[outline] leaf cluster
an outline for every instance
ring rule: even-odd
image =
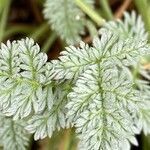
[[[2,143],[5,149],[10,149],[7,143],[15,143],[14,149],[24,149],[28,140],[25,133],[25,129],[34,135],[35,140],[42,139],[47,136],[51,137],[53,133],[56,129],[64,128],[72,126],[76,126],[76,131],[80,140],[79,149],[84,150],[130,150],[130,143],[137,145],[135,135],[140,133],[142,129],[146,134],[150,132],[149,127],[150,123],[149,90],[148,82],[150,78],[148,73],[144,71],[139,63],[142,56],[150,53],[150,47],[147,41],[147,37],[141,17],[137,17],[134,11],[130,16],[127,12],[124,17],[124,21],[119,20],[106,23],[99,31],[99,36],[93,40],[92,47],[81,41],[80,47],[70,46],[60,53],[60,57],[56,60],[52,60],[51,62],[47,62],[47,54],[40,52],[39,46],[33,40],[28,38],[12,42],[8,41],[7,44],[1,44],[0,55],[0,105],[1,111],[4,116],[4,121],[6,125],[1,125],[0,135],[2,135],[2,141],[6,141],[6,143]],[[141,80],[134,75],[133,72],[139,64],[139,67],[137,72],[146,78],[146,80]],[[17,121],[25,122],[24,126],[18,127]],[[23,134],[19,144],[17,140],[22,132]],[[52,3],[46,3],[52,7]],[[3,136],[6,130],[9,132]],[[8,129],[13,128],[13,130]]]

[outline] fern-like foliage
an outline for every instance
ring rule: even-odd
[[[125,23],[120,22],[122,21],[113,22],[114,26],[117,26],[118,30],[116,29],[119,33],[116,33],[112,25],[112,29],[109,22],[100,31],[100,39],[94,39],[92,48],[82,42],[80,48],[70,47],[61,53],[59,60],[52,62],[55,64],[56,72],[56,79],[73,79],[75,83],[73,90],[68,96],[69,101],[67,105],[68,111],[67,116],[70,122],[74,124],[81,140],[79,145],[79,149],[100,150],[98,149],[105,150],[103,149],[111,150],[116,149],[120,150],[125,149],[125,150],[130,149],[130,143],[137,145],[137,142],[133,135],[140,133],[142,127],[146,128],[141,125],[142,120],[140,120],[141,116],[141,108],[147,108],[147,104],[145,101],[145,96],[141,92],[141,91],[134,88],[134,81],[128,76],[130,71],[127,67],[135,65],[143,55],[150,53],[149,45],[147,43],[146,34],[139,16],[137,20],[133,11],[130,18],[129,14],[125,14]],[[136,30],[135,30],[138,21],[139,29],[141,34],[139,37]],[[150,120],[149,116],[147,116],[146,120]],[[131,25],[130,20],[134,23]]]
[[[139,39],[133,39],[132,37],[126,40],[122,40],[117,36],[113,34],[109,31],[105,29],[101,29],[101,39],[97,38],[94,39],[93,43],[93,47],[89,47],[89,46],[82,42],[80,44],[80,48],[76,48],[73,46],[68,47],[65,49],[67,50],[60,53],[61,55],[59,58],[60,61],[56,60],[52,61],[56,69],[56,79],[64,79],[62,78],[69,79],[75,78],[78,76],[91,65],[105,61],[108,61],[112,63],[116,64],[120,66],[125,65],[127,66],[136,62],[137,62],[140,55],[144,55],[147,50],[148,50],[148,46],[145,41],[143,41]]]
[[[125,39],[131,37],[133,37],[139,39],[141,38],[142,40],[146,40],[148,35],[145,31],[144,24],[142,20],[141,16],[137,16],[134,10],[133,12],[132,10],[131,14],[130,14],[126,12],[124,14],[124,21],[123,21],[119,19],[115,22],[114,21],[110,21],[105,24],[104,23],[104,28],[106,28],[106,29],[111,31],[114,34],[118,35],[120,38]]]
[[[36,43],[35,45],[33,40],[27,38],[26,40],[23,40],[11,43],[8,40],[7,45],[2,44],[0,51],[1,56],[0,65],[1,72],[0,89],[1,93],[0,95],[1,103],[0,101],[2,111],[5,115],[9,116],[13,115],[14,119],[23,118],[28,116],[31,114],[36,113],[45,109],[46,105],[46,102],[41,101],[41,99],[47,100],[46,94],[48,94],[50,90],[51,92],[50,85],[49,77],[51,74],[51,67],[47,68],[46,62],[47,60],[47,55],[43,53],[39,53],[39,47]]]
[[[28,120],[25,129],[34,134],[35,140],[44,138],[47,136],[51,137],[55,130],[75,125],[78,136],[80,140],[79,145],[80,150],[130,150],[130,143],[137,145],[135,134],[139,134],[143,128],[145,133],[149,133],[150,111],[149,90],[149,74],[145,72],[140,68],[138,72],[147,79],[144,81],[137,78],[131,73],[139,63],[141,57],[146,54],[150,54],[150,47],[147,41],[147,33],[145,32],[143,23],[139,16],[137,18],[134,12],[130,15],[126,13],[124,18],[124,22],[120,21],[107,22],[99,31],[100,36],[94,39],[91,47],[82,41],[79,48],[72,46],[67,47],[61,54],[58,59],[47,63],[47,58],[46,54],[40,52],[39,46],[31,39],[15,41],[11,43],[8,41],[6,45],[2,43],[0,51],[0,108],[3,114],[7,116],[12,116],[14,120],[23,119]],[[47,5],[56,10],[55,2],[47,1]],[[72,6],[74,1],[67,1]],[[2,130],[3,134],[5,130],[3,126]],[[8,124],[10,129],[11,122]],[[17,135],[18,131],[13,132]],[[61,0],[60,4],[65,1]]]
[[[83,34],[84,32],[84,26],[85,24],[84,15],[80,9],[76,6],[75,1],[76,0],[46,0],[44,12],[45,18],[48,19],[49,22],[54,30],[56,30],[59,35],[60,35],[62,39],[66,40],[67,43],[70,44],[78,43],[81,40],[79,34]],[[83,0],[87,3],[92,4],[92,0]],[[53,15],[54,13],[55,15],[55,16]]]
[[[113,34],[116,34],[121,38],[125,40],[130,37],[134,37],[134,39],[139,39],[142,41],[147,41],[148,34],[145,31],[144,24],[142,21],[141,16],[136,17],[136,15],[134,11],[133,11],[130,16],[127,12],[125,12],[124,17],[124,21],[119,20],[118,19],[116,23],[112,21],[111,21],[104,25],[104,27],[106,30],[110,30]],[[149,121],[150,115],[149,103],[150,97],[149,92],[150,94],[150,89],[149,85],[150,77],[149,72],[144,70],[142,66],[138,63],[135,63],[134,66],[134,71],[135,69],[138,75],[134,77],[130,71],[128,75],[133,79],[135,84],[142,96],[143,103],[145,103],[145,105],[140,105],[139,114],[140,119],[139,123],[143,128],[144,133],[146,134],[150,133],[149,127],[150,123]],[[138,76],[140,77],[142,77],[147,80],[142,80],[138,78]]]
[[[150,99],[150,89],[149,85],[150,79],[150,73],[149,71],[144,69],[143,66],[142,66],[138,64],[135,69],[136,71],[137,77],[135,77],[133,76],[136,87],[137,87],[141,94],[143,99],[143,102],[141,106],[140,104],[139,117],[140,119],[139,124],[142,128],[143,126],[143,130],[146,135],[150,133],[150,119],[149,121],[150,115],[150,109],[149,105]],[[142,79],[141,79],[137,76],[141,76],[144,78]],[[143,105],[144,102],[144,107]]]
[[[68,111],[69,118],[72,118],[74,123],[77,128],[77,131],[80,135],[81,140],[79,145],[80,149],[97,149],[95,150],[102,149],[129,149],[129,145],[128,140],[134,144],[136,144],[135,140],[133,135],[139,133],[139,128],[133,120],[134,118],[132,113],[136,114],[138,109],[136,105],[140,100],[139,93],[132,89],[132,81],[128,80],[125,72],[118,73],[112,68],[104,68],[104,65],[98,66],[96,65],[94,69],[87,70],[77,81],[76,86],[73,91],[68,95],[71,100],[67,105],[69,112]],[[124,142],[125,142],[128,147],[124,147]]]
[[[4,116],[1,113],[0,118],[1,122],[0,123],[0,141],[2,146],[4,150],[11,150],[9,149],[16,150],[26,150],[29,146],[29,142],[30,136],[29,136],[24,128],[26,125],[26,123],[25,122],[20,120],[21,121],[14,121],[10,118],[8,118]]]
[[[67,97],[68,94],[71,89],[71,85],[70,81],[66,83],[64,83],[58,84],[53,90],[55,91],[53,95],[52,93],[50,96],[52,97],[52,94],[53,96],[53,104],[51,109],[46,109],[43,113],[34,115],[32,117],[28,122],[28,126],[25,128],[31,133],[36,133],[34,134],[34,138],[35,140],[39,139],[42,139],[48,136],[49,137],[51,137],[53,133],[56,129],[59,130],[61,129],[59,128],[64,128],[69,126],[69,124],[67,120],[66,114],[67,110],[65,107],[65,106],[67,103],[68,102]],[[52,102],[51,100],[50,102]]]

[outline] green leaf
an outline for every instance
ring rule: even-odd
[[[45,2],[45,6],[44,13],[45,17],[49,22],[54,30],[59,34],[62,39],[67,40],[65,41],[69,44],[73,44],[77,43],[81,40],[80,35],[80,34],[84,34],[84,15],[81,10],[77,7],[74,0],[58,0],[50,1],[52,0],[48,0]],[[90,3],[93,1],[91,0],[85,0],[85,2]]]
[[[26,130],[24,128],[26,124],[22,121],[14,121],[10,118],[7,118],[2,115],[0,117],[1,118],[0,129],[0,140],[4,150],[9,150],[11,149],[16,150],[20,149],[18,150],[26,150],[29,146],[29,141],[30,137],[29,134],[27,134]]]

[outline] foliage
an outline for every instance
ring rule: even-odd
[[[49,23],[51,24],[53,29],[57,31],[57,32],[61,37],[62,39],[66,40],[66,42],[70,44],[77,43],[81,40],[80,36],[78,35],[83,34],[84,34],[85,18],[85,17],[81,10],[76,6],[75,1],[76,0],[47,0],[45,4],[44,14],[46,19],[48,19]],[[93,3],[92,0],[84,0],[86,3],[91,4]],[[54,14],[56,15],[53,15]]]
[[[7,117],[2,120],[9,122],[2,126],[0,133],[7,135],[0,138],[6,142],[1,142],[5,149],[9,149],[9,145],[7,141],[11,144],[16,143],[14,149],[18,149],[18,146],[22,143],[21,148],[24,149],[28,140],[25,133],[25,129],[34,135],[35,140],[42,139],[47,136],[51,137],[54,131],[58,129],[72,126],[76,126],[76,131],[80,140],[79,145],[79,149],[84,150],[130,150],[130,143],[138,145],[135,136],[143,130],[146,134],[150,132],[149,121],[150,121],[149,92],[148,82],[140,79],[131,72],[135,69],[138,74],[143,76],[149,80],[149,74],[143,70],[140,64],[137,70],[136,69],[141,59],[144,55],[150,54],[150,47],[147,41],[147,34],[144,29],[144,25],[140,17],[137,17],[133,11],[130,15],[126,13],[124,17],[124,23],[120,20],[106,23],[99,31],[100,35],[93,40],[92,47],[81,41],[80,47],[70,46],[61,52],[60,56],[57,60],[53,60],[47,63],[47,54],[40,52],[39,46],[33,40],[28,38],[12,42],[8,41],[6,45],[2,43],[0,51],[0,106],[2,113]],[[57,27],[62,22],[61,19],[57,22],[52,18],[50,19],[61,35],[63,30]],[[54,7],[55,1],[47,1],[47,5],[54,12],[59,9]],[[17,121],[25,121],[25,125],[18,127]],[[79,30],[72,26],[71,29],[76,29],[72,35],[77,36]],[[9,130],[12,126],[11,123],[15,124],[13,132]],[[69,1],[72,7],[74,1]],[[75,12],[72,9],[70,15]],[[65,2],[61,0],[60,5]],[[23,133],[20,139],[20,133]],[[18,143],[18,137],[21,142]],[[76,26],[77,23],[72,24]],[[64,34],[62,37],[65,38]],[[59,17],[59,12],[57,11]]]
[[[26,125],[26,123],[25,122],[21,120],[17,121],[14,121],[10,118],[8,118],[1,114],[0,117],[1,122],[0,123],[0,136],[1,142],[0,140],[1,144],[5,150],[11,150],[9,149],[18,150],[26,150],[29,146],[29,140],[30,136],[29,136],[24,128]]]

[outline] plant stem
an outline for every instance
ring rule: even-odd
[[[135,84],[136,83],[136,79],[138,78],[139,72],[140,63],[138,63],[134,69],[133,67],[133,73],[132,71],[133,76],[133,80]],[[136,86],[137,85],[135,85],[135,86]]]
[[[75,0],[76,5],[80,7],[82,11],[86,13],[95,23],[97,23],[98,26],[102,26],[105,22],[105,19],[104,19],[96,12],[90,7],[91,6],[85,3],[81,0]]]
[[[114,15],[116,19],[121,18],[122,17],[124,13],[127,9],[132,1],[133,0],[125,0],[120,7],[116,10],[115,15]]]
[[[47,31],[50,30],[49,24],[48,23],[44,23],[34,31],[32,35],[31,33],[30,37],[34,38],[33,39],[37,41],[41,36],[43,34]]]
[[[7,29],[4,35],[4,38],[7,38],[15,34],[21,33],[28,34],[32,32],[35,27],[33,27],[25,25],[13,25],[13,26]]]
[[[3,7],[2,14],[0,22],[0,42],[2,42],[4,34],[5,29],[6,27],[7,19],[9,11],[10,3],[11,5],[11,0],[6,0],[5,5],[5,7]]]
[[[147,1],[148,0],[134,0],[136,6],[138,10],[141,14],[145,23],[146,28],[150,34],[150,18],[149,20],[150,12],[149,5]],[[150,40],[150,35],[149,38]]]
[[[49,38],[47,39],[42,47],[42,51],[44,52],[48,52],[48,51],[52,45],[54,41],[55,41],[57,37],[56,33],[52,32],[50,36],[51,37],[47,37]]]
[[[108,0],[100,0],[102,8],[103,8],[104,12],[105,13],[108,20],[112,20],[113,18],[113,14],[109,5]]]
[[[68,129],[66,132],[66,139],[64,145],[64,150],[73,150],[74,148],[74,146],[76,146],[75,138],[74,131],[73,129]]]
[[[150,149],[150,136],[149,135],[145,136],[146,135],[142,134],[142,143],[143,147],[142,145],[142,150],[146,150]]]
[[[8,1],[6,0],[1,0],[0,3],[0,15],[3,10],[6,4],[4,4]]]
[[[95,38],[93,37],[98,36],[98,33],[96,28],[94,24],[91,20],[87,20],[86,23],[86,25],[87,27],[91,38]]]

